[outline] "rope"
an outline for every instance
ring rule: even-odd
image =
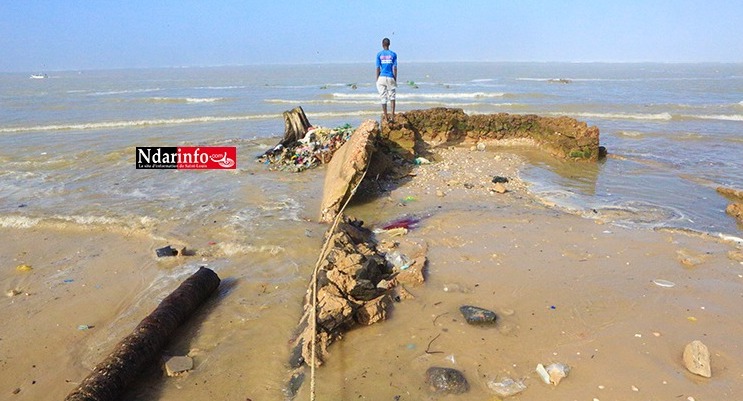
[[[333,234],[339,223],[345,209],[363,180],[371,163],[369,161],[359,181],[353,189],[336,216],[324,244],[313,271],[312,280],[312,295],[311,324],[312,332],[310,374],[311,378],[310,385],[310,401],[315,401],[315,377],[316,355],[317,331],[317,276],[321,262],[325,257]]]

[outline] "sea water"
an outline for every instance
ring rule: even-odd
[[[307,205],[320,196],[316,183],[322,172],[299,174],[269,172],[266,166],[255,163],[255,156],[275,144],[283,132],[282,112],[301,105],[314,125],[332,127],[380,117],[381,111],[373,82],[373,66],[365,64],[312,65],[295,65],[51,72],[46,79],[29,79],[28,74],[0,73],[0,226],[30,226],[41,223],[92,224],[148,230],[164,237],[186,231],[192,232],[209,223],[215,226],[213,234],[228,238],[240,249],[248,245],[261,249],[260,241],[245,242],[272,227],[280,231],[295,222],[317,217]],[[637,227],[682,227],[704,232],[740,235],[740,228],[724,211],[728,201],[714,191],[717,186],[743,188],[743,64],[463,63],[401,63],[399,70],[397,112],[434,107],[457,107],[468,113],[530,113],[548,116],[568,115],[598,127],[610,157],[598,163],[574,163],[556,160],[539,152],[527,152],[530,161],[520,177],[529,182],[531,191],[545,201],[593,217]],[[136,146],[235,146],[238,150],[238,168],[232,171],[135,170],[134,158]]]

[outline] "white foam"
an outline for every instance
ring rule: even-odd
[[[703,119],[708,120],[712,120],[735,121],[743,121],[743,115],[695,115],[693,116],[687,116],[689,117]]]
[[[23,216],[4,215],[6,216],[0,216],[0,227],[7,228],[29,228],[38,225],[41,220],[40,218],[32,218]]]
[[[506,94],[502,92],[470,92],[448,93],[401,93],[397,92],[397,98],[402,99],[413,99],[417,98],[428,99],[472,99],[497,98],[504,97]],[[375,93],[358,93],[354,94],[342,93],[333,93],[332,96],[339,99],[378,99],[378,95]]]
[[[584,112],[580,113],[547,113],[553,115],[562,115],[567,114],[575,117],[586,118],[613,119],[617,119],[624,120],[628,119],[633,120],[645,120],[668,121],[672,120],[673,116],[668,112],[650,114],[642,113],[595,113]]]
[[[270,119],[280,118],[280,115],[270,114],[257,114],[255,115],[225,116],[208,116],[185,118],[162,119],[142,120],[133,120],[98,122],[71,124],[57,124],[30,126],[10,127],[0,128],[0,133],[13,133],[43,131],[93,130],[98,129],[112,129],[153,126],[168,125],[176,125],[239,121]]]
[[[152,102],[165,103],[210,103],[222,101],[226,101],[228,99],[220,97],[198,98],[194,98],[188,97],[184,98],[176,97],[153,97],[145,100]]]

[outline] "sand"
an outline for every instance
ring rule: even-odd
[[[568,400],[733,400],[743,393],[743,355],[739,339],[743,326],[739,307],[743,297],[743,263],[738,259],[742,245],[707,236],[683,232],[628,229],[566,213],[532,199],[517,174],[523,159],[500,149],[480,151],[458,148],[441,150],[433,164],[416,167],[413,175],[397,185],[378,183],[386,191],[382,197],[364,197],[346,212],[375,226],[405,215],[423,219],[407,236],[429,243],[427,284],[409,290],[416,298],[397,303],[388,321],[348,332],[342,341],[331,345],[329,361],[317,371],[317,399],[422,400],[497,400],[487,382],[506,377],[523,380],[528,387],[517,400],[563,399]],[[269,242],[283,244],[280,252],[208,256],[207,251],[191,257],[156,260],[154,250],[164,242],[141,233],[49,226],[0,229],[0,279],[3,292],[17,290],[4,298],[0,314],[0,400],[60,400],[165,296],[201,264],[215,269],[224,281],[218,293],[176,336],[164,354],[193,356],[195,369],[179,377],[165,377],[159,364],[153,366],[123,399],[130,400],[229,399],[280,400],[287,375],[288,342],[300,313],[302,300],[319,248],[324,227],[309,220],[284,238],[271,238]],[[435,397],[425,387],[424,372],[432,365],[460,369],[471,384],[469,393]],[[708,379],[688,373],[681,362],[684,346],[695,339],[706,343],[712,355],[712,377]],[[491,328],[468,326],[457,309],[467,303],[496,311],[498,323]],[[534,371],[537,363],[563,362],[573,369],[557,387],[541,383]],[[506,194],[494,193],[491,180],[496,175],[512,178]],[[305,383],[296,399],[308,399],[309,384]],[[308,219],[317,217],[317,203],[307,209]],[[658,286],[653,280],[668,280],[674,287]],[[16,271],[19,264],[31,265],[31,271]],[[316,235],[295,235],[310,230]]]

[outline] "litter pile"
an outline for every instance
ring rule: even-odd
[[[285,145],[281,143],[259,157],[258,162],[271,165],[272,169],[300,172],[329,162],[336,150],[342,146],[350,137],[353,132],[351,125],[347,124],[333,129],[322,127],[309,127],[304,137]]]

